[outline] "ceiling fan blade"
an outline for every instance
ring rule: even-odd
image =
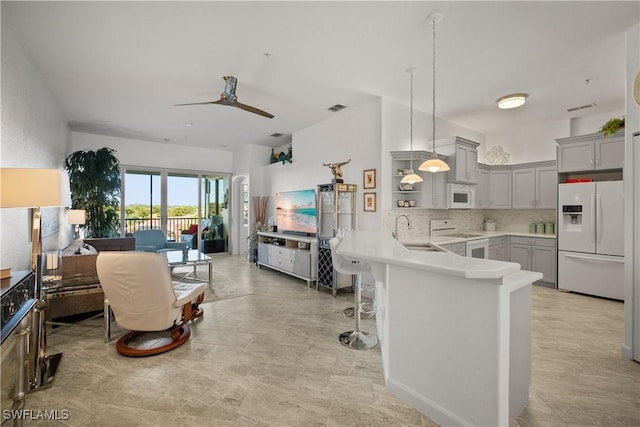
[[[202,105],[218,103],[220,101],[210,101],[206,102],[190,103],[180,104],[176,104],[173,106],[180,106],[197,105]]]
[[[228,104],[244,110],[250,112],[269,118],[273,118],[275,116],[265,111],[259,109],[239,102],[234,102],[236,103]]]

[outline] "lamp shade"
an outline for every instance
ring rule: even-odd
[[[67,218],[67,223],[69,224],[78,225],[82,225],[86,223],[86,212],[85,210],[75,209],[71,209],[68,211]]]
[[[410,174],[406,175],[402,178],[401,183],[405,183],[412,184],[419,182],[423,182],[423,178],[413,172],[413,170],[412,169]]]
[[[419,166],[419,170],[423,171],[427,171],[435,173],[436,172],[445,172],[450,170],[450,167],[443,161],[437,157],[434,157],[424,162]]]
[[[63,172],[57,169],[2,168],[0,168],[0,208],[16,208],[70,206],[71,202],[68,176]]]

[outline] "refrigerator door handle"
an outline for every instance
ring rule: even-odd
[[[602,231],[602,210],[601,195],[599,194],[597,195],[596,196],[596,200],[597,206],[596,219],[597,223],[596,232],[597,243],[599,244],[601,243]]]
[[[591,238],[592,243],[595,243],[596,239],[596,218],[595,220],[596,212],[596,195],[592,193],[591,198],[591,215],[590,222],[591,232],[592,240]]]
[[[624,257],[619,257],[619,259],[606,259],[586,256],[580,255],[566,254],[562,255],[566,258],[568,258],[584,260],[600,262],[609,263],[624,263]]]

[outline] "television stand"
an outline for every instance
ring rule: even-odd
[[[317,237],[313,237],[277,232],[258,232],[258,267],[266,267],[281,272],[306,281],[308,286],[311,287],[311,283],[317,280],[317,274],[318,250]],[[278,242],[277,246],[274,242]]]

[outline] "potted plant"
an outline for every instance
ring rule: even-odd
[[[86,210],[86,223],[87,237],[99,238],[116,236],[119,222],[119,214],[118,209],[120,202],[121,179],[119,161],[114,155],[115,150],[105,147],[96,151],[86,150],[77,151],[69,155],[65,160],[65,167],[69,176],[72,205],[72,209],[81,209]]]
[[[251,232],[247,238],[248,253],[248,257],[250,262],[257,262],[258,243],[259,241],[257,232],[267,231],[267,225],[256,221],[254,230]]]
[[[600,132],[602,132],[604,136],[614,135],[620,128],[624,128],[625,124],[625,118],[624,116],[620,118],[613,118],[608,121],[600,128]]]

